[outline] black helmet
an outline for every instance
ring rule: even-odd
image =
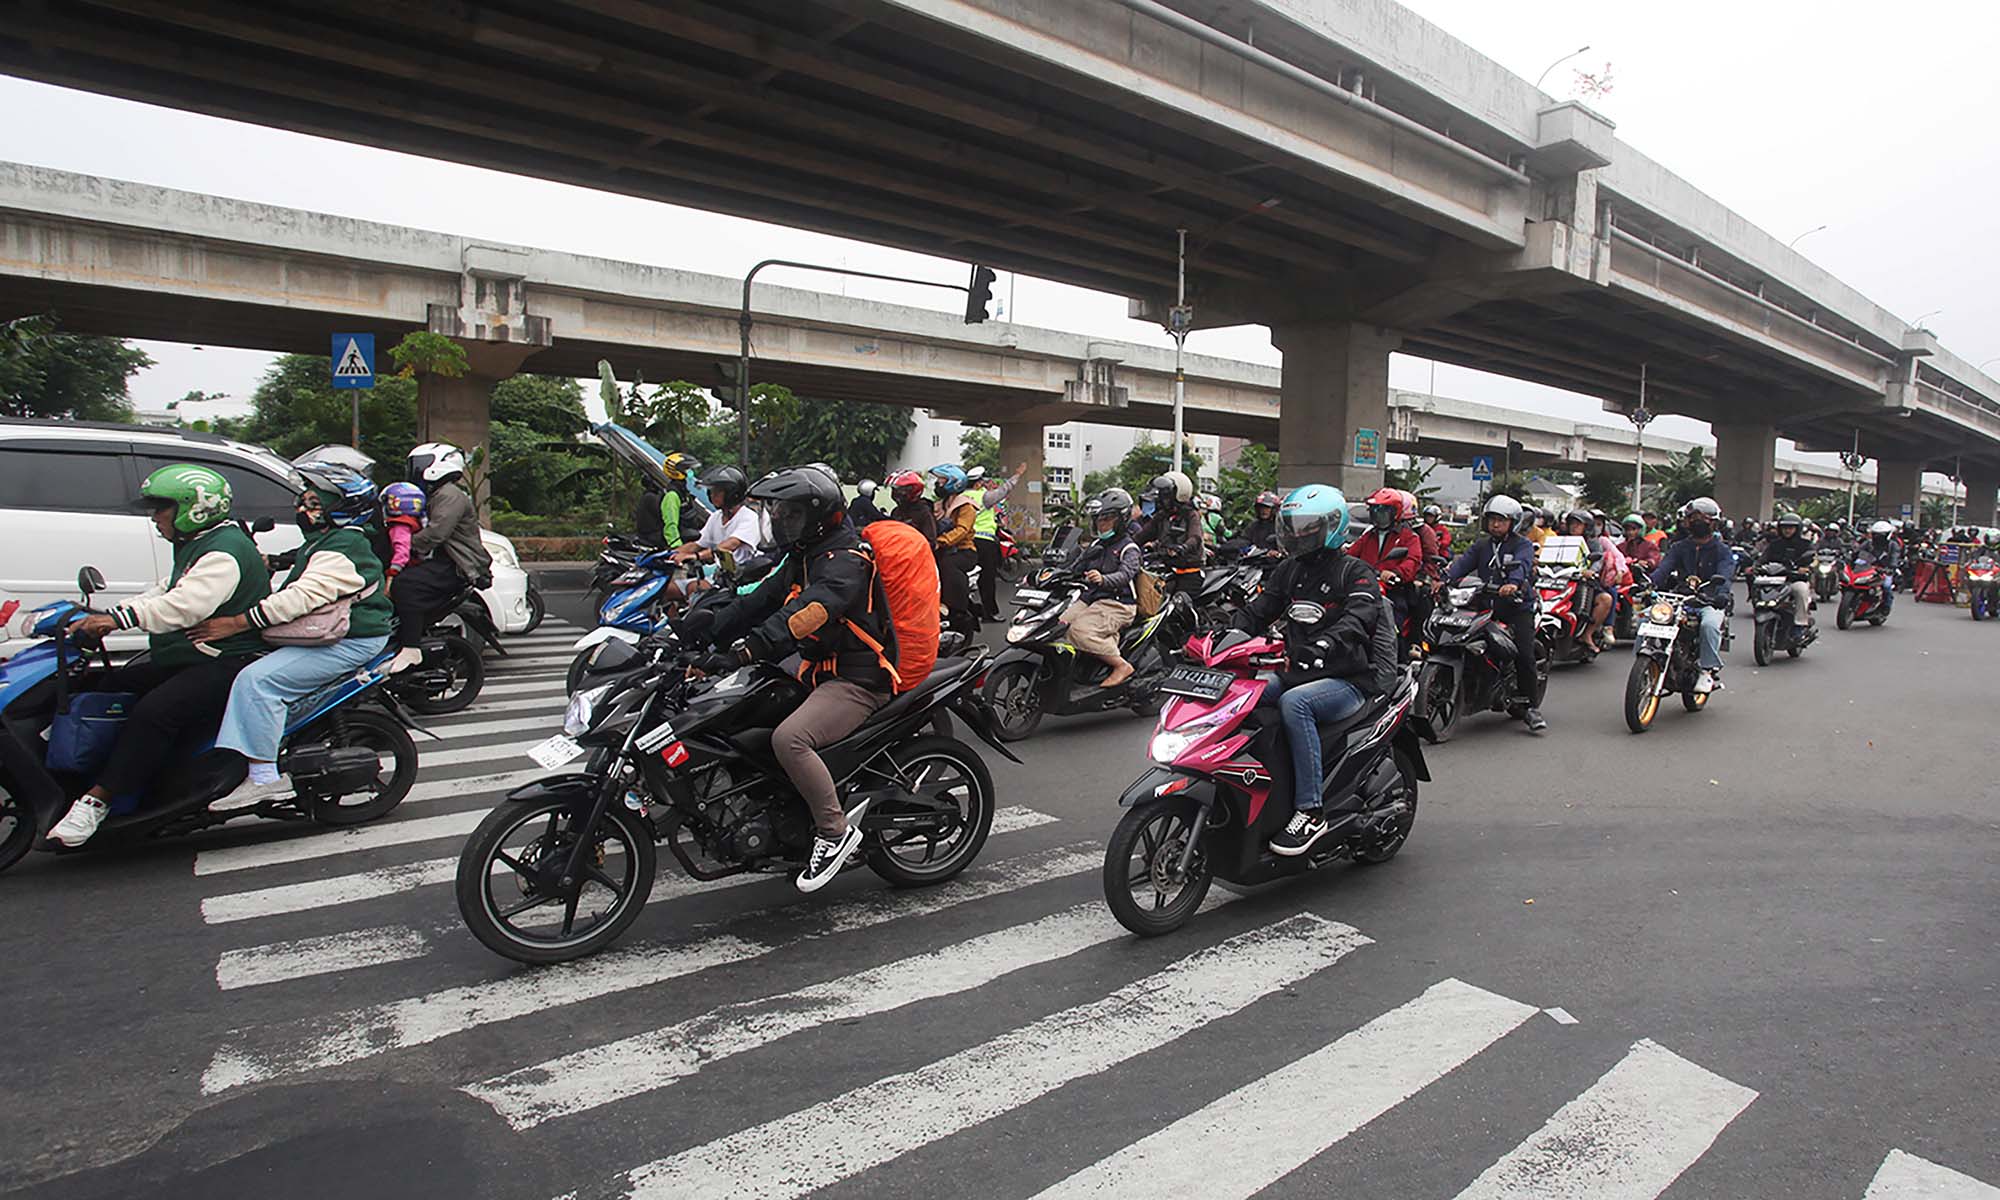
[[[1787,524],[1797,529],[1802,528],[1804,523],[1799,514],[1787,511],[1782,511],[1773,518],[1772,525],[1781,531]]]
[[[1090,500],[1086,507],[1087,517],[1090,523],[1090,533],[1101,538],[1112,537],[1123,527],[1134,503],[1130,494],[1123,489],[1115,486],[1106,489]],[[1103,516],[1111,516],[1116,518],[1110,529],[1101,531],[1096,528],[1098,519]]]
[[[722,497],[719,503],[722,508],[732,508],[740,505],[744,500],[748,486],[748,479],[739,467],[725,465],[706,472],[699,477],[700,485],[709,493],[721,492]]]
[[[841,522],[846,501],[838,481],[825,470],[812,465],[778,470],[760,479],[748,494],[764,502],[769,515],[775,541],[783,547],[800,548],[817,542]]]

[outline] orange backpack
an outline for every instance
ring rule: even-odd
[[[893,692],[900,694],[921,685],[936,662],[941,629],[940,606],[940,578],[930,542],[912,526],[897,520],[876,520],[859,531],[874,551],[877,576],[884,592],[895,637],[896,661],[891,665],[881,646],[873,647],[890,672]],[[873,643],[857,626],[849,625],[866,642]]]

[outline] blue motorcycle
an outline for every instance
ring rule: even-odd
[[[680,574],[691,571],[686,565],[673,561],[670,549],[644,553],[625,574],[619,577],[598,611],[598,627],[579,639],[572,648],[577,652],[566,675],[566,690],[573,695],[585,675],[613,643],[633,648],[650,635],[671,633],[670,619],[685,611],[724,600],[733,588],[752,585],[766,575],[774,564],[768,556],[752,553],[739,562],[731,555],[705,574],[712,586],[684,608],[666,596],[667,586]]]
[[[44,838],[90,781],[85,772],[51,769],[51,732],[59,711],[71,718],[83,710],[70,704],[110,671],[111,663],[100,647],[96,664],[66,627],[86,611],[90,594],[103,588],[103,575],[88,566],[78,574],[84,605],[59,600],[19,617],[30,635],[46,639],[0,664],[0,871],[12,866],[37,844],[61,854],[190,833],[246,815],[347,827],[377,820],[397,807],[414,783],[419,759],[409,730],[426,733],[383,685],[392,653],[388,651],[291,706],[277,765],[294,783],[295,795],[219,812],[209,807],[241,783],[247,768],[240,754],[213,749],[214,730],[182,752],[143,795],[115,797],[108,818],[86,845],[72,850]]]

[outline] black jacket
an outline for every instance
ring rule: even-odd
[[[1081,597],[1086,604],[1108,599],[1127,604],[1136,604],[1136,581],[1142,569],[1141,555],[1136,545],[1122,532],[1108,541],[1093,539],[1084,545],[1073,562],[1065,568],[1080,574],[1093,569],[1102,573],[1101,583],[1087,585]]]
[[[1310,623],[1288,618],[1284,637],[1289,668],[1280,674],[1280,682],[1287,687],[1326,678],[1342,678],[1372,695],[1384,694],[1394,685],[1396,642],[1394,620],[1382,598],[1375,571],[1359,560],[1340,551],[1324,550],[1285,560],[1266,578],[1263,588],[1233,618],[1235,628],[1259,634],[1298,601],[1320,605],[1325,614]]]
[[[1814,556],[1815,545],[1801,534],[1790,538],[1770,537],[1765,539],[1757,556],[1758,565],[1764,562],[1778,562],[1794,568],[1810,565]]]
[[[1160,564],[1175,571],[1199,570],[1204,564],[1206,557],[1200,514],[1191,509],[1182,512],[1158,513],[1139,522],[1133,532],[1133,539],[1158,557]]]
[[[930,542],[934,544],[938,534],[937,520],[934,507],[929,501],[920,498],[915,500],[897,502],[889,516],[916,528]]]
[[[817,544],[801,552],[792,552],[752,591],[725,603],[710,638],[720,646],[742,637],[754,657],[772,662],[796,651],[804,661],[800,676],[813,684],[833,676],[884,694],[891,692],[891,680],[883,659],[894,663],[898,655],[885,592],[875,568],[872,550],[851,525],[844,523]]]
[[[1262,550],[1275,550],[1278,546],[1276,522],[1272,520],[1254,520],[1241,528],[1231,540],[1231,544],[1247,548],[1254,548]]]

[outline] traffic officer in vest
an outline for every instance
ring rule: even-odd
[[[996,484],[987,483],[983,467],[967,471],[970,484],[965,494],[978,506],[974,524],[974,547],[980,571],[980,600],[983,620],[998,620],[1001,616],[997,596],[999,578],[1001,573],[1001,557],[998,539],[1000,506],[1025,474],[1027,465],[1024,461],[1006,480]]]
[[[1070,641],[1079,650],[1106,662],[1110,672],[1099,686],[1106,688],[1121,686],[1136,670],[1122,655],[1119,642],[1123,631],[1136,616],[1136,582],[1143,568],[1141,551],[1128,534],[1126,515],[1134,505],[1130,493],[1113,486],[1091,500],[1094,537],[1066,569],[1082,574],[1086,586],[1079,599],[1066,610],[1061,619],[1069,627]]]
[[[93,640],[115,631],[140,630],[149,634],[149,659],[119,668],[106,677],[99,690],[138,694],[109,760],[94,783],[49,832],[52,839],[70,848],[84,844],[101,825],[114,798],[136,794],[163,768],[171,751],[221,718],[236,674],[265,648],[259,632],[248,629],[217,641],[195,644],[186,632],[212,617],[242,615],[270,594],[270,580],[262,555],[248,534],[231,519],[231,488],[224,476],[208,466],[175,463],[152,472],[141,486],[141,503],[148,507],[158,533],[174,547],[169,577],[160,586],[106,612],[89,614],[72,625],[71,632]]]

